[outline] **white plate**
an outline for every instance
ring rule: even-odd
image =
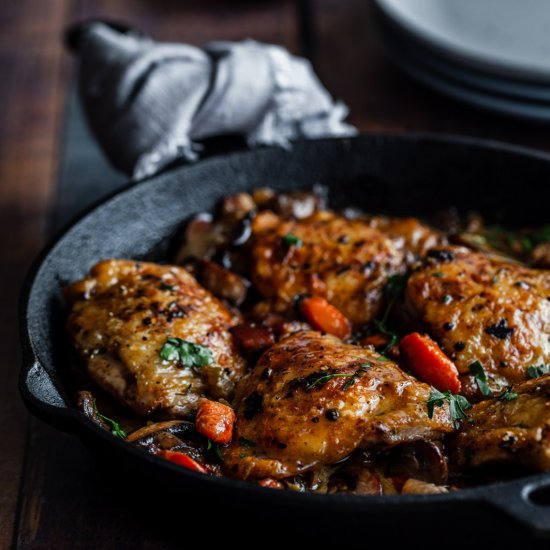
[[[378,5],[395,23],[415,37],[439,51],[471,66],[510,78],[524,79],[530,81],[550,83],[550,0],[376,0]]]
[[[380,36],[384,45],[392,57],[403,70],[418,80],[432,88],[463,102],[491,111],[532,121],[550,123],[550,103],[525,100],[504,94],[499,94],[485,90],[476,86],[471,86],[466,82],[452,78],[436,70],[430,65],[425,63],[423,59],[414,48],[407,47],[402,41],[400,36],[384,28],[380,28]]]

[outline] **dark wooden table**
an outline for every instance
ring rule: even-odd
[[[87,150],[75,151],[70,121],[66,118],[77,108],[70,92],[74,70],[61,42],[62,32],[70,22],[95,15],[126,21],[163,40],[184,41],[199,45],[213,39],[237,40],[249,37],[283,45],[299,55],[309,50],[320,77],[334,96],[346,102],[351,110],[350,120],[362,131],[393,132],[420,131],[477,136],[550,150],[550,129],[488,114],[456,103],[427,90],[405,77],[388,62],[375,38],[369,13],[370,3],[363,0],[311,0],[315,15],[313,36],[303,38],[303,32],[313,21],[300,25],[297,4],[291,0],[236,1],[210,0],[5,0],[0,5],[0,330],[0,376],[0,548],[168,548],[176,546],[160,525],[136,519],[111,483],[106,483],[77,439],[57,432],[27,414],[18,396],[17,381],[20,358],[16,313],[18,289],[31,260],[43,244],[49,232],[105,188],[86,177],[85,161],[91,161]],[[112,173],[112,187],[123,180]],[[82,161],[82,178],[74,178]],[[71,146],[72,156],[64,155]]]

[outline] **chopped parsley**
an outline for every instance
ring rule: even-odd
[[[184,367],[193,368],[199,368],[213,363],[213,355],[211,350],[207,347],[178,338],[170,337],[163,345],[159,353],[160,357],[167,361],[175,361]]]
[[[514,400],[518,398],[518,394],[515,392],[511,391],[511,387],[507,387],[498,397],[498,401],[509,401]]]
[[[529,378],[534,379],[539,377],[546,373],[550,372],[550,365],[540,364],[542,365],[537,365],[529,366],[527,369],[527,374]]]
[[[483,395],[488,397],[492,397],[493,393],[487,383],[487,379],[485,371],[481,363],[477,360],[470,364],[468,368],[470,372],[474,377],[476,384]]]
[[[378,352],[383,356],[390,349],[398,343],[400,338],[398,333],[388,328],[387,321],[392,310],[397,300],[403,293],[407,284],[407,279],[404,275],[398,274],[394,274],[389,277],[384,289],[384,293],[389,296],[389,300],[383,315],[381,319],[373,321],[374,327],[381,333],[390,337],[390,339],[383,349]]]
[[[284,245],[288,247],[293,246],[300,247],[303,245],[303,241],[298,237],[291,233],[287,233],[282,239]]]
[[[358,378],[360,378],[363,374],[365,372],[372,366],[369,362],[364,364],[360,365],[347,381],[343,385],[341,389],[346,390],[353,386]]]
[[[492,325],[486,328],[485,331],[488,334],[502,340],[508,339],[515,329],[508,326],[508,322],[505,318],[501,318],[499,322]]]
[[[384,288],[384,292],[393,298],[396,299],[401,296],[404,291],[406,287],[407,282],[407,278],[403,275],[399,274],[394,274],[389,277],[387,282]]]
[[[472,407],[472,406],[465,397],[453,393],[449,391],[442,392],[432,387],[430,395],[427,404],[428,417],[431,419],[433,417],[434,407],[442,407],[445,401],[447,401],[449,405],[449,415],[455,429],[459,429],[461,421],[467,418],[466,411]]]
[[[289,382],[289,396],[298,388],[302,387],[307,391],[313,390],[319,386],[325,385],[328,382],[336,378],[347,378],[348,380],[342,385],[342,389],[345,391],[354,385],[357,379],[360,378],[366,370],[372,366],[369,362],[358,366],[354,373],[345,373],[339,372],[334,369],[325,368],[311,373],[307,376],[294,379]]]
[[[433,277],[440,278],[444,277],[444,273],[440,271],[436,272],[433,272],[432,275]]]
[[[212,451],[216,454],[220,461],[223,461],[223,456],[222,451],[220,445],[216,443],[209,439],[208,438],[207,450]]]
[[[117,437],[122,439],[126,439],[127,435],[125,431],[123,430],[118,422],[100,413],[97,407],[95,399],[93,401],[93,406],[97,417],[109,424],[111,428],[111,433]]]
[[[310,390],[314,388],[319,385],[323,385],[334,378],[343,377],[349,378],[353,377],[356,373],[334,373],[324,374],[322,370],[321,372],[312,373],[315,375],[305,382],[305,389]],[[309,376],[306,378],[310,378]]]

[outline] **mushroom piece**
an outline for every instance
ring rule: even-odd
[[[207,440],[197,432],[193,422],[174,420],[154,423],[149,424],[129,434],[126,440],[135,444],[150,453],[157,455],[161,451],[170,451],[184,453],[203,466],[213,475],[221,475],[221,468],[218,462],[216,447],[211,445],[207,445]]]
[[[256,203],[254,199],[249,193],[241,192],[225,197],[221,204],[221,216],[224,221],[230,223],[240,221],[256,209]]]
[[[438,485],[442,485],[447,482],[448,474],[448,467],[447,462],[440,448],[434,443],[430,441],[418,441],[406,444],[395,448],[388,452],[386,456],[386,474],[391,477],[412,478],[421,481]]]
[[[401,491],[402,494],[440,494],[449,492],[449,488],[420,480],[412,478],[409,478],[404,484]]]
[[[197,461],[204,461],[206,448],[204,439],[197,432],[193,423],[185,421],[165,421],[156,423],[149,424],[129,434],[126,440],[135,444],[153,454],[161,450],[179,451],[187,454]]]
[[[355,488],[350,491],[351,494],[368,495],[383,495],[383,487],[380,475],[375,470],[364,467],[360,469],[357,476]]]
[[[232,304],[239,307],[246,299],[248,290],[250,286],[250,282],[237,274],[209,260],[203,259],[199,265],[200,270],[199,279],[202,285],[213,293],[218,298],[227,300]]]
[[[265,206],[284,218],[304,219],[318,211],[326,208],[326,201],[327,191],[326,187],[319,185],[315,185],[311,191],[293,191],[286,193],[280,193],[273,196],[272,200],[268,202]]]
[[[90,391],[79,391],[77,394],[76,405],[79,410],[87,417],[93,422],[104,429],[109,430],[109,426],[99,415],[99,413],[95,403],[95,399],[93,395]]]
[[[191,258],[209,258],[214,254],[218,247],[225,243],[226,239],[218,223],[213,222],[212,216],[207,213],[199,213],[189,220],[186,226],[182,240],[183,244],[178,250],[175,256],[175,262],[180,265]]]
[[[535,246],[530,255],[534,267],[550,269],[550,242],[543,242]]]

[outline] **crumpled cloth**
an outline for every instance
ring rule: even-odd
[[[275,145],[286,147],[295,139],[353,135],[357,130],[344,122],[348,112],[344,104],[334,101],[316,76],[308,60],[293,56],[282,47],[248,40],[240,42],[212,42],[203,49],[186,44],[160,43],[136,32],[124,32],[102,22],[91,22],[79,27],[77,54],[80,60],[79,93],[89,126],[111,163],[137,180],[150,176],[177,159],[197,160],[200,155],[199,141],[215,136],[238,135],[244,137],[248,146]]]

